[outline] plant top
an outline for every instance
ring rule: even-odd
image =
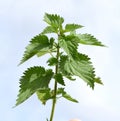
[[[40,57],[46,54],[50,54],[50,58],[46,59],[46,62],[50,68],[47,69],[44,67],[40,66],[36,66],[28,68],[23,74],[23,75],[20,79],[20,88],[18,96],[16,103],[16,106],[22,103],[34,94],[37,94],[38,98],[42,103],[42,104],[46,104],[47,101],[51,99],[53,101],[50,119],[49,121],[52,121],[56,102],[59,97],[62,97],[74,102],[78,102],[78,101],[70,96],[65,90],[66,83],[65,80],[66,78],[70,80],[70,81],[74,81],[76,76],[80,78],[88,85],[93,89],[94,89],[95,83],[103,84],[100,78],[96,76],[94,67],[93,66],[88,55],[78,52],[78,48],[80,44],[89,45],[100,46],[104,47],[104,45],[93,36],[90,34],[81,34],[76,32],[77,29],[81,29],[83,27],[82,25],[71,23],[73,24],[67,24],[63,26],[64,21],[63,17],[61,17],[58,15],[45,13],[44,17],[44,21],[47,23],[47,27],[39,34],[32,38],[27,46],[20,64],[22,64],[33,57],[34,56]],[[49,86],[51,81],[54,81],[53,89]],[[55,34],[57,35],[57,39],[53,35]],[[49,36],[48,38],[48,34],[51,34],[51,37]],[[52,67],[54,68],[52,70],[51,67]],[[58,86],[59,83],[59,88]]]

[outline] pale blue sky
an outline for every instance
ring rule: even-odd
[[[96,69],[96,74],[100,76],[104,82],[104,86],[96,85],[94,92],[81,80],[78,79],[76,82],[69,83],[67,80],[67,86],[66,90],[73,96],[79,100],[79,104],[75,104],[66,100],[60,100],[57,104],[55,116],[53,121],[68,121],[73,118],[78,118],[84,121],[120,121],[120,93],[119,95],[120,89],[119,87],[120,83],[120,78],[119,80],[120,71],[119,66],[120,68],[120,33],[120,0],[0,0],[0,46],[1,50],[0,53],[1,57],[0,62],[0,73],[1,77],[0,86],[0,121],[45,121],[46,117],[49,117],[50,110],[51,106],[51,102],[48,102],[46,106],[42,106],[35,95],[21,105],[15,108],[13,108],[19,88],[19,79],[23,72],[27,67],[39,64],[41,65],[45,65],[46,56],[39,60],[35,57],[19,67],[17,66],[22,56],[25,47],[28,43],[31,38],[36,35],[40,33],[46,24],[42,20],[45,12],[51,13],[55,13],[59,14],[65,18],[65,23],[77,23],[85,26],[84,28],[78,31],[79,32],[92,34],[105,44],[109,47],[108,48],[83,46],[80,46],[79,51],[88,54],[91,58]]]

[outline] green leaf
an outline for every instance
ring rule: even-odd
[[[55,52],[56,52],[56,48],[54,47],[53,46],[54,42],[54,38],[51,37],[49,41],[51,41],[49,43],[49,47],[44,48],[37,53],[38,58],[39,57],[48,53],[51,54]]]
[[[45,105],[48,100],[53,98],[53,94],[52,96],[50,89],[48,88],[44,89],[41,89],[36,92],[36,93],[38,97],[38,98],[42,103],[43,104]]]
[[[51,69],[47,70],[46,70],[42,67],[37,66],[29,68],[23,73],[25,74],[21,77],[20,82],[20,88],[18,98],[16,101],[17,101],[16,104],[16,106],[22,103],[26,100],[38,90],[41,89],[48,88],[48,85],[53,75],[53,73]]]
[[[64,88],[58,88],[57,91],[57,95],[62,95],[60,94],[64,93]]]
[[[65,28],[65,32],[67,32],[76,31],[74,30],[84,27],[82,25],[74,24],[66,24]]]
[[[73,78],[72,75],[71,75],[67,73],[62,75],[64,76],[70,80],[73,81],[77,80],[75,79],[77,78]]]
[[[54,14],[50,14],[46,13],[45,12],[44,21],[53,27],[56,28],[57,31],[58,28],[61,29],[62,24],[64,21],[64,19],[58,15]]]
[[[76,37],[75,37],[71,35],[72,36],[69,35],[67,36],[61,37],[59,40],[59,44],[62,49],[63,47],[63,50],[67,53],[70,58],[75,58],[76,57],[78,44],[76,40]]]
[[[68,92],[64,91],[64,88],[58,88],[57,93],[57,95],[61,95],[59,94],[63,95],[61,96],[68,100],[74,102],[78,103],[78,101],[77,100],[73,98],[68,94],[66,93]]]
[[[57,64],[58,62],[56,58],[54,57],[53,57],[49,58],[49,60],[47,62],[49,66],[53,66]]]
[[[24,55],[20,63],[21,65],[23,63],[35,55],[41,56],[45,54],[50,52],[51,50],[52,52],[52,46],[50,42],[50,41],[47,36],[43,35],[38,35],[34,37],[30,42],[30,43],[26,48],[26,52],[25,50]]]
[[[72,81],[75,81],[77,79],[75,78],[74,78],[72,74],[69,73],[64,70],[61,71],[61,61],[59,64],[60,70],[62,73],[61,72],[62,76],[63,76],[68,79]],[[61,56],[61,58],[62,58],[62,57]]]
[[[65,86],[64,80],[63,79],[62,74],[59,73],[54,76],[54,77],[57,82],[62,85]]]
[[[95,78],[94,69],[90,61],[90,58],[87,58],[89,57],[83,54],[79,54],[78,52],[78,58],[74,59],[69,59],[68,56],[61,56],[60,65],[60,69],[63,74],[66,73],[70,75],[77,76],[78,76],[82,79],[89,85],[90,85],[90,87],[94,88],[94,80]]]
[[[58,31],[55,27],[49,26],[47,26],[43,31],[41,34],[46,34],[53,33],[57,33]]]
[[[78,39],[78,42],[81,44],[89,45],[102,46],[106,46],[104,45],[93,36],[89,34],[79,34],[77,35]]]
[[[98,77],[94,79],[95,82],[99,84],[102,84],[103,86],[103,83],[100,78],[101,77]]]
[[[70,95],[65,92],[64,92],[62,96],[66,99],[73,102],[78,103],[78,101],[70,96]]]

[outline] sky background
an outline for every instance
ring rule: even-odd
[[[60,15],[65,18],[65,23],[76,23],[86,26],[77,32],[81,33],[89,33],[95,36],[101,42],[108,46],[107,48],[90,46],[85,46],[81,45],[79,48],[79,51],[89,55],[91,59],[96,70],[96,74],[101,77],[105,85],[103,86],[96,84],[94,91],[87,86],[83,81],[79,79],[75,82],[70,82],[66,80],[66,90],[74,97],[79,100],[79,104],[75,104],[66,100],[62,99],[57,103],[54,121],[68,121],[73,118],[78,118],[84,121],[120,121],[120,87],[119,89],[120,81],[119,77],[120,73],[120,33],[120,0],[0,0],[0,121],[44,121],[49,115],[51,107],[51,102],[49,101],[45,107],[38,101],[36,96],[34,95],[25,102],[16,108],[11,108],[15,105],[15,101],[18,93],[19,87],[19,79],[25,69],[31,66],[36,65],[45,65],[45,60],[48,56],[45,56],[40,59],[34,57],[22,65],[21,66],[17,66],[21,59],[24,51],[31,38],[36,35],[39,34],[46,25],[43,21],[43,17],[45,12],[52,13],[56,13]]]

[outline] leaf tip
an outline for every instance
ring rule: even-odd
[[[98,77],[94,79],[94,82],[99,84],[104,85],[103,82],[102,82],[100,77]]]

